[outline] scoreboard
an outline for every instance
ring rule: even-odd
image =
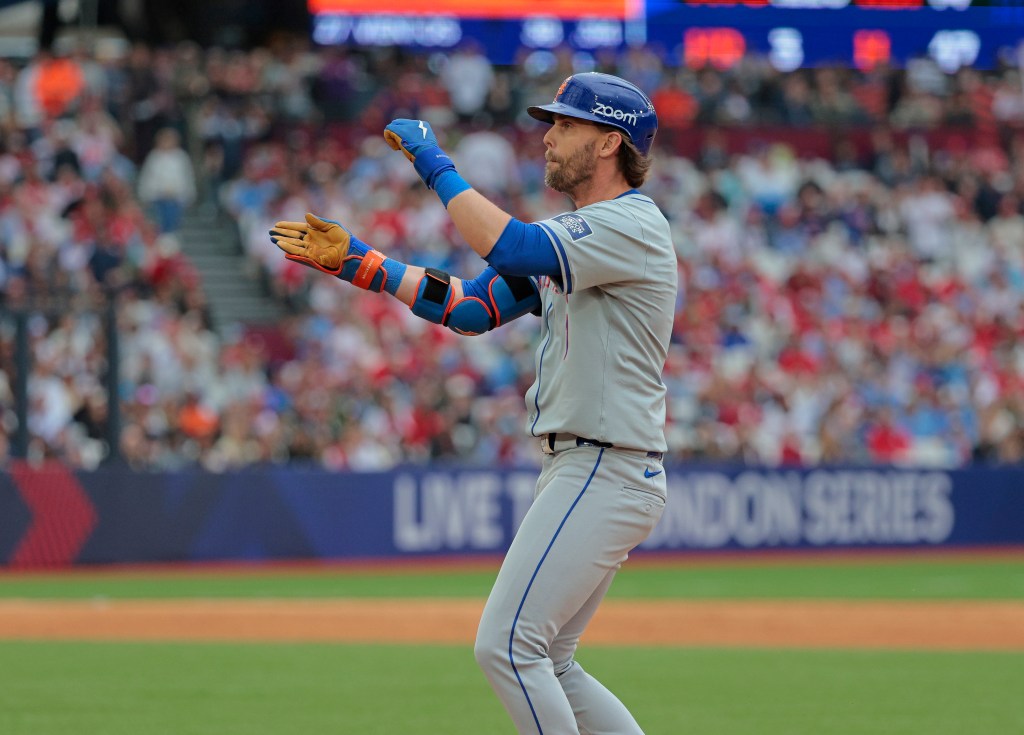
[[[582,54],[643,44],[658,49],[668,63],[728,68],[750,51],[762,53],[780,70],[839,63],[865,69],[884,62],[899,65],[916,56],[930,55],[948,73],[966,65],[990,68],[1007,54],[1016,59],[1024,39],[1024,2],[1013,0],[529,0],[513,2],[506,0],[307,0],[313,17],[313,38],[319,44],[397,45],[426,50],[448,50],[467,40],[477,41],[496,64],[514,64],[523,48],[542,52],[567,46]]]

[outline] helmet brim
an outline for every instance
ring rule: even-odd
[[[550,104],[539,106],[531,106],[527,108],[527,113],[535,119],[549,124],[553,124],[555,114],[559,114],[569,117],[607,124],[609,124],[608,120],[599,117],[595,115],[590,115],[583,113],[577,108],[559,102],[555,102]]]

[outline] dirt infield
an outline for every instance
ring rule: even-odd
[[[585,635],[586,643],[644,645],[1024,651],[1024,602],[755,601],[628,601],[607,600]],[[404,643],[471,643],[482,606],[482,600],[351,600],[266,600],[54,601],[14,600],[0,601],[0,640],[277,641]]]

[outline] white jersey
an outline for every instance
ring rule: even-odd
[[[666,390],[662,378],[672,328],[678,283],[677,265],[668,222],[651,198],[632,190],[615,199],[603,201],[539,222],[552,241],[561,269],[561,278],[536,278],[541,298],[542,338],[535,357],[536,379],[526,395],[528,432],[539,437],[549,433],[568,433],[621,447],[651,451],[665,451]]]

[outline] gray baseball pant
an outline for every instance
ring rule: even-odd
[[[647,457],[645,453],[584,446],[545,456],[533,503],[515,537],[498,574],[481,619],[475,647],[475,657],[521,733],[541,735],[643,735],[639,725],[618,698],[585,671],[573,658],[579,639],[629,552],[649,535],[664,511],[666,494],[665,475],[659,460]]]

